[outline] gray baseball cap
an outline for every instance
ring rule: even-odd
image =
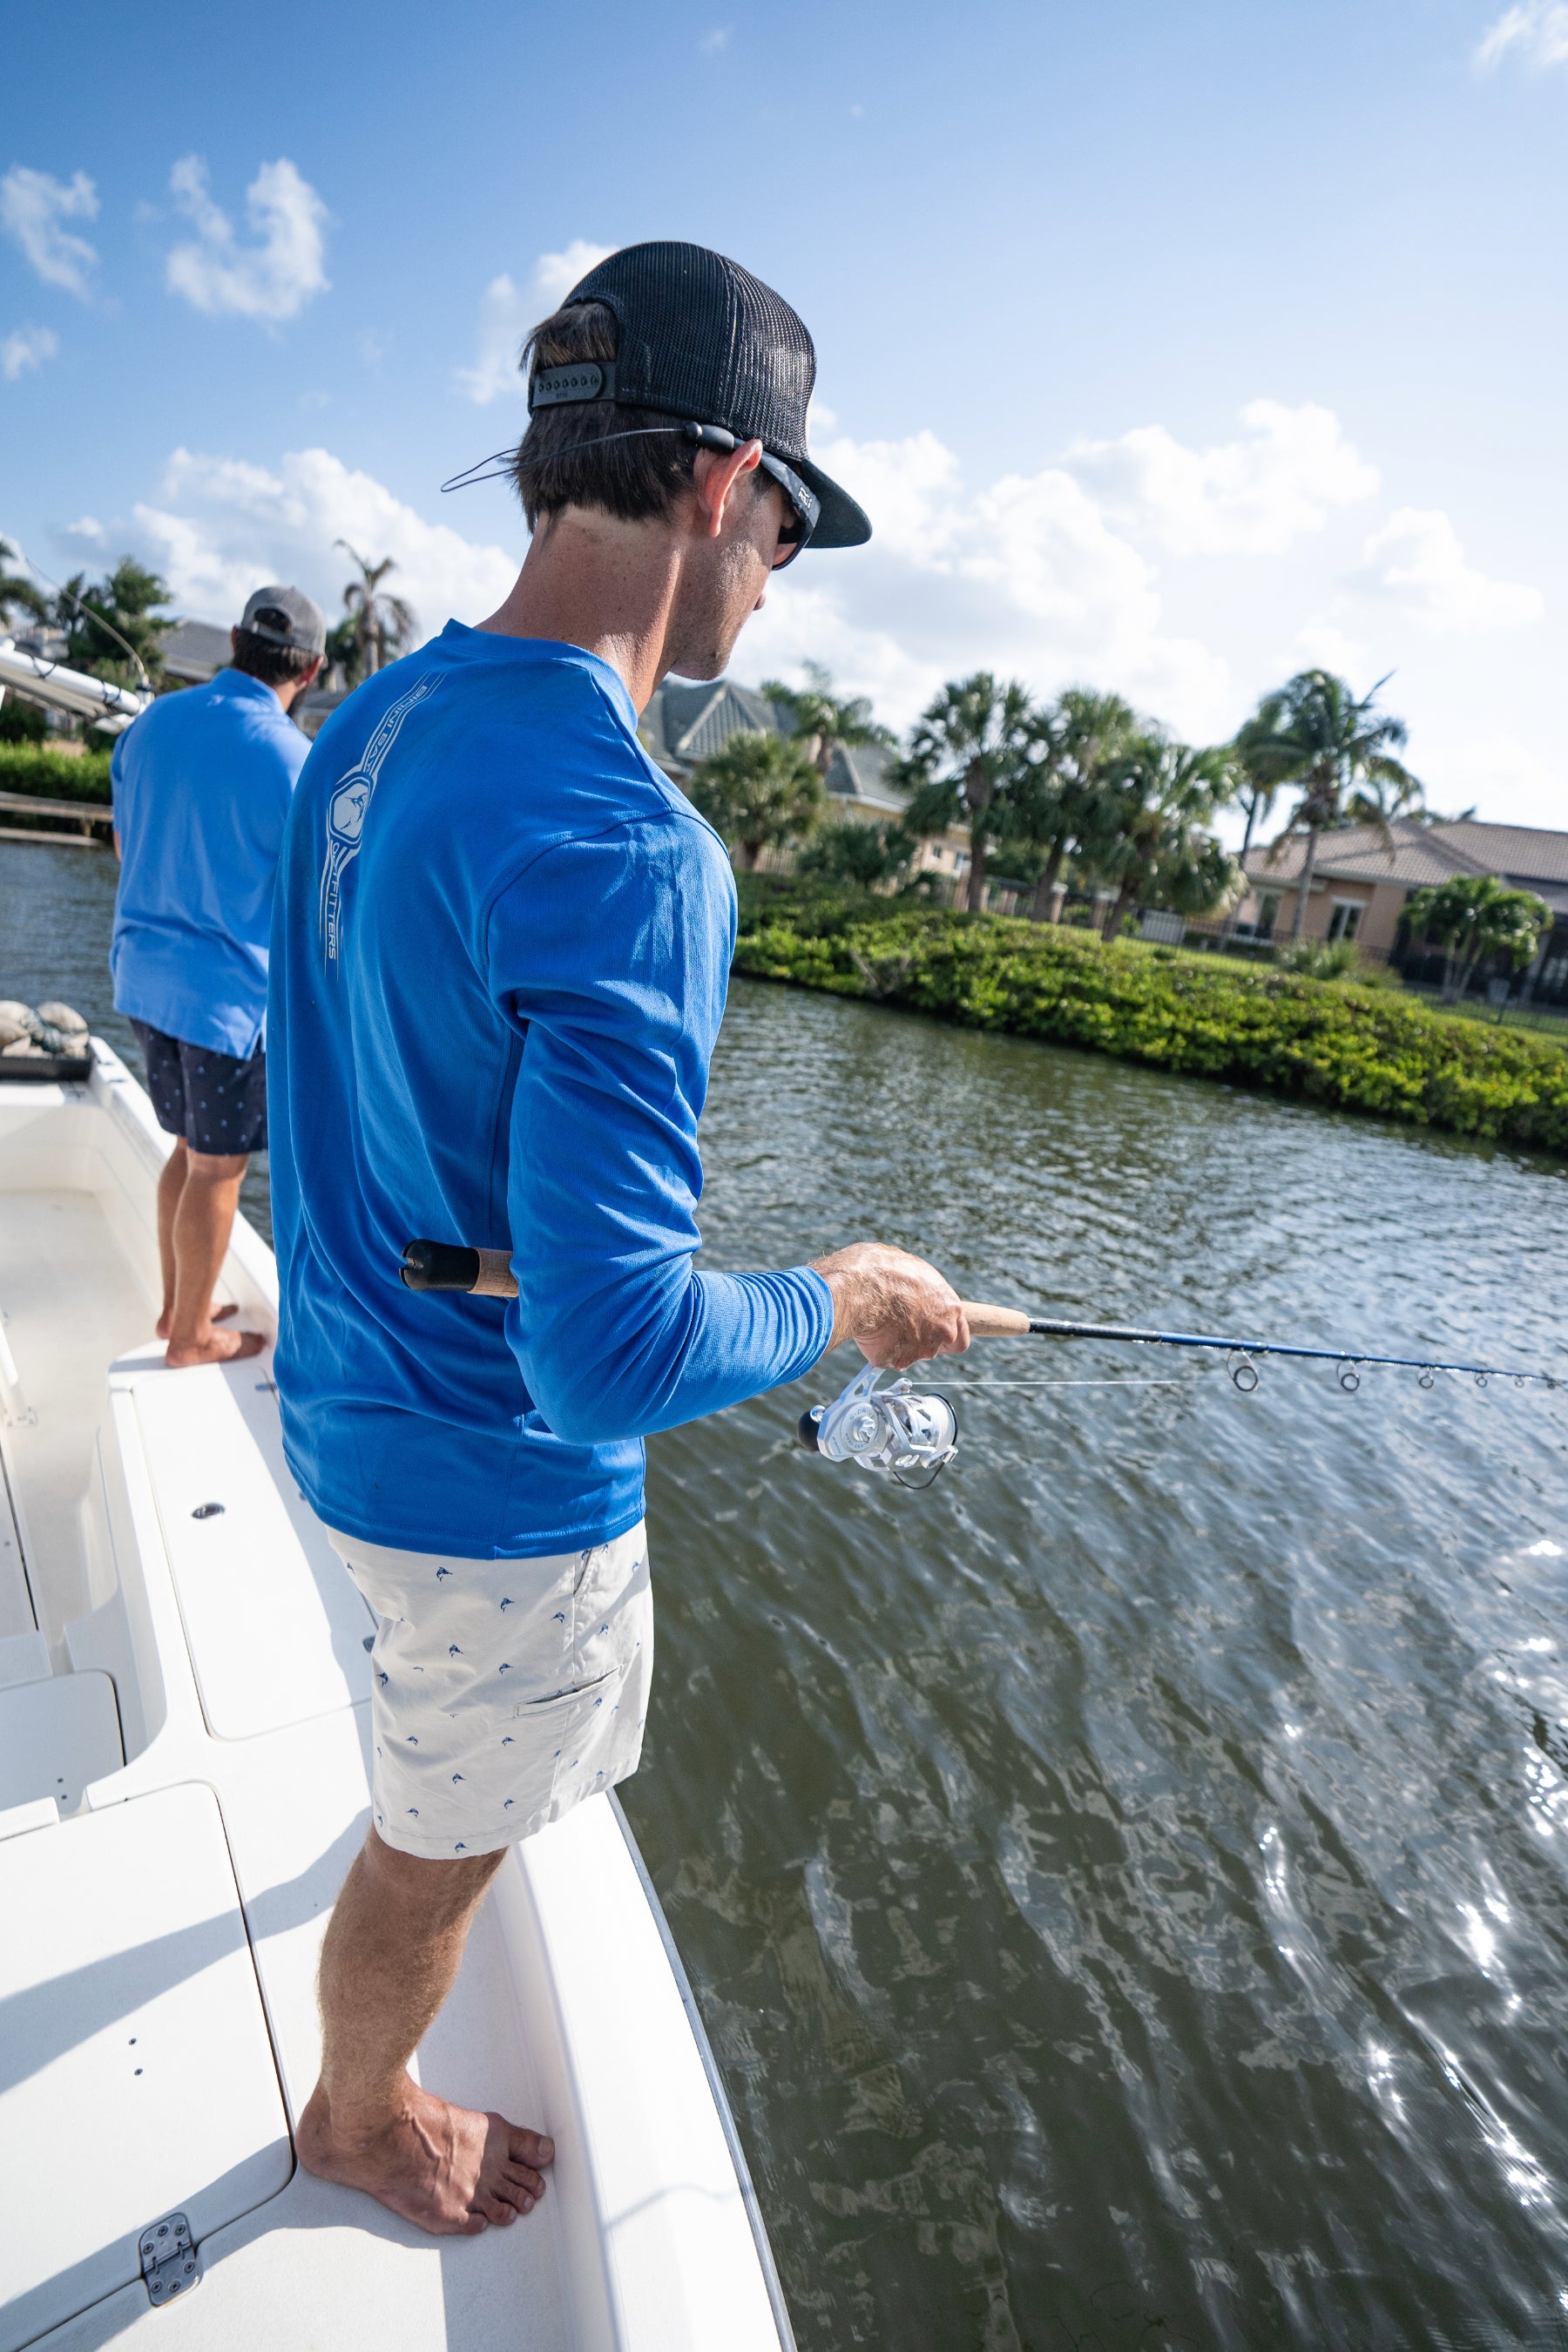
[[[296,587],[270,583],[256,590],[247,602],[239,626],[275,647],[297,649],[314,656],[325,653],[326,624],[323,613],[314,601]]]

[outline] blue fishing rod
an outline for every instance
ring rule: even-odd
[[[1342,1391],[1354,1393],[1367,1367],[1415,1370],[1421,1388],[1431,1389],[1439,1373],[1471,1378],[1482,1389],[1494,1379],[1555,1389],[1568,1385],[1568,1375],[1415,1355],[1407,1356],[1040,1317],[988,1303],[962,1303],[972,1338],[1030,1337],[1203,1350],[1225,1355],[1230,1378],[1239,1392],[1250,1393],[1259,1386],[1258,1359],[1275,1358],[1333,1363]],[[957,1414],[950,1398],[937,1391],[917,1391],[906,1373],[882,1388],[883,1370],[868,1363],[833,1401],[801,1414],[796,1443],[825,1459],[853,1462],[917,1489],[931,1484],[956,1451]],[[504,1298],[518,1295],[508,1251],[416,1240],[405,1246],[399,1276],[409,1289],[457,1291]]]

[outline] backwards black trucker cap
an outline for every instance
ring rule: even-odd
[[[565,297],[561,308],[598,301],[613,312],[618,330],[616,359],[533,371],[529,386],[529,410],[607,399],[763,443],[762,467],[781,484],[807,527],[807,545],[819,549],[860,545],[871,537],[870,521],[857,502],[809,459],[805,420],[816,375],[815,345],[801,318],[778,294],[731,260],[699,245],[657,240],[621,249],[595,267]]]
[[[277,648],[292,648],[316,656],[325,653],[326,620],[320,607],[300,589],[279,584],[268,584],[255,591],[247,600],[239,626]]]

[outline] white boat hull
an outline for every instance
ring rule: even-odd
[[[482,1911],[455,1992],[416,2063],[445,2094],[550,2131],[558,2148],[548,2196],[531,2218],[473,2240],[437,2240],[298,2168],[291,2134],[320,2061],[313,1971],[332,1899],[368,1822],[368,1612],[283,1466],[269,1359],[169,1374],[150,1335],[158,1283],[153,1192],[168,1143],[123,1065],[100,1044],[87,1085],[0,1084],[0,1444],[12,1520],[0,1496],[0,2349],[100,2347],[155,2331],[159,2347],[456,2347],[628,2352],[778,2352],[790,2330],[728,2111],[663,1921],[615,1800],[598,1797],[510,1853]],[[221,1286],[251,1327],[275,1330],[277,1284],[270,1251],[241,1220]],[[142,2276],[142,2241],[176,2213],[188,2221],[194,2268]]]

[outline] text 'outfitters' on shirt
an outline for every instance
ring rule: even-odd
[[[832,1297],[817,1274],[696,1275],[699,1123],[736,929],[733,880],[722,843],[638,744],[631,699],[614,668],[580,649],[449,625],[439,637],[360,687],[321,730],[301,777],[286,838],[275,911],[268,1054],[271,1179],[282,1306],[276,1364],[288,1461],[321,1517],[367,1542],[478,1557],[537,1556],[610,1539],[643,1516],[643,1437],[795,1379],[818,1359],[831,1333]],[[425,1237],[511,1249],[517,1301],[405,1290],[397,1273],[405,1243]]]

